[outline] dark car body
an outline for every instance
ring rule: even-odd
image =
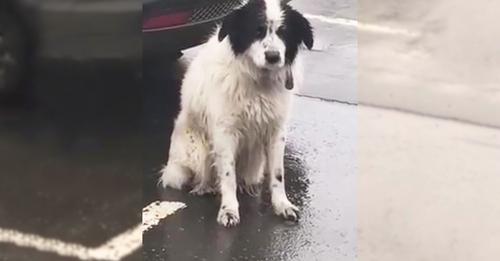
[[[70,60],[122,60],[136,64],[142,59],[142,42],[141,31],[142,3],[137,0],[0,0],[0,95],[7,95],[23,93],[33,67],[34,61],[40,58],[60,58]]]
[[[143,47],[145,52],[173,52],[194,46],[203,42],[214,29],[216,23],[236,8],[244,4],[247,0],[144,0],[143,5]]]
[[[79,59],[98,58],[128,58],[140,59],[142,50],[140,28],[142,13],[142,7],[140,2],[136,0],[0,0],[6,2],[12,12],[15,12],[23,26],[25,35],[33,45],[38,55],[45,57],[59,57]]]

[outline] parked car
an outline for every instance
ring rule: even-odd
[[[175,54],[182,50],[202,43],[213,30],[215,28],[215,24],[236,8],[246,3],[248,0],[144,0],[143,5],[143,22],[142,26],[143,38],[143,47],[145,54],[170,53]]]
[[[140,1],[134,0],[0,0],[0,93],[11,92],[19,88],[20,83],[35,57],[64,58],[80,60],[89,59],[124,59],[140,61],[142,55],[141,36],[141,28],[142,6]]]

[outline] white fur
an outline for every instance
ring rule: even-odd
[[[281,1],[279,0],[265,0],[266,12],[266,17],[268,21],[278,21],[282,19],[283,13],[280,6]]]
[[[276,214],[297,219],[297,209],[288,199],[285,192],[283,160],[284,154],[286,125],[292,97],[292,91],[286,89],[284,81],[287,67],[282,65],[269,70],[255,63],[256,50],[249,50],[245,53],[236,57],[233,53],[227,36],[221,43],[217,40],[217,31],[197,55],[187,70],[181,89],[181,110],[176,120],[172,136],[168,162],[162,171],[161,184],[178,189],[186,185],[194,186],[192,192],[197,194],[214,193],[221,193],[221,206],[217,219],[219,223],[225,226],[233,226],[239,223],[239,205],[236,194],[238,185],[250,191],[262,182],[265,173],[270,175],[269,187],[271,191],[271,200]],[[298,55],[291,69],[294,77],[295,89],[302,84],[301,65],[300,57]],[[279,174],[282,178],[281,182],[276,178]]]

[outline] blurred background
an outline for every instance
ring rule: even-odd
[[[142,49],[140,33],[141,9],[141,4],[134,0],[92,0],[88,1],[68,0],[44,0],[40,1],[24,0],[5,0],[0,3],[1,18],[0,22],[1,36],[0,47],[2,52],[0,62],[0,93],[19,93],[29,84],[24,81],[29,80],[30,73],[34,71],[41,59],[51,59],[88,60],[93,59],[105,60],[118,59],[139,62],[142,58]]]
[[[18,261],[93,260],[140,260],[140,236],[129,230],[141,223],[142,183],[142,170],[143,130],[141,65],[142,61],[141,27],[142,5],[139,1],[115,0],[1,0],[0,5],[0,260]]]
[[[359,96],[358,173],[358,259],[364,260],[496,260],[500,253],[496,245],[500,238],[500,207],[497,200],[500,183],[500,71],[500,32],[497,28],[500,3],[493,1],[440,0],[436,1],[370,1],[360,0],[358,16],[358,92]]]

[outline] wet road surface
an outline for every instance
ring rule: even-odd
[[[340,22],[356,22],[357,18],[357,1],[349,0],[317,0],[313,1],[301,0],[291,1],[291,5],[301,12],[308,18],[314,29],[315,41],[313,51],[305,53],[306,59],[304,64],[307,69],[307,84],[300,90],[300,94],[339,101],[353,103],[357,103],[358,99],[357,88],[357,69],[358,43],[357,36],[358,32],[355,26],[337,23]]]
[[[141,94],[137,78],[119,63],[82,63],[45,61],[39,63],[39,69],[33,77],[30,99],[0,103],[0,228],[81,245],[88,248],[98,247],[117,235],[139,223],[142,195],[142,157],[143,139]],[[11,243],[0,242],[0,260],[5,261],[50,261],[79,259],[24,247],[18,247]],[[140,251],[136,250],[134,254],[128,256],[125,260],[140,260]]]

